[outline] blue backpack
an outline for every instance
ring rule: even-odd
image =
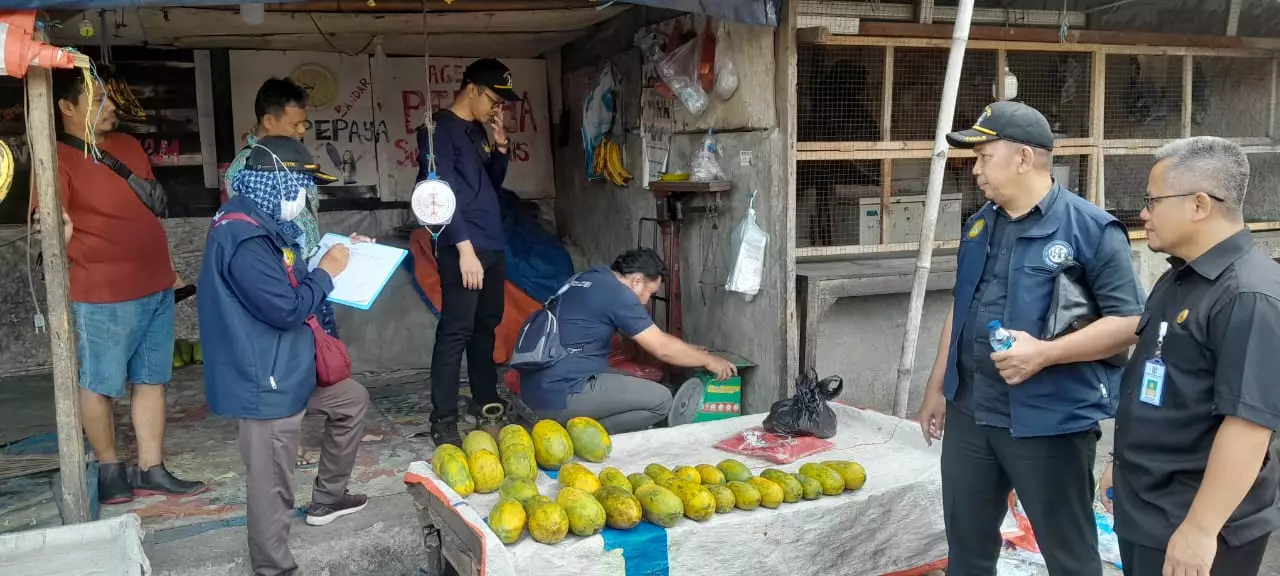
[[[558,300],[582,274],[575,274],[553,295],[545,302],[543,308],[535,312],[524,322],[515,344],[509,366],[523,373],[545,369],[557,363],[570,353],[561,344],[557,318],[552,310],[553,302],[558,306]]]

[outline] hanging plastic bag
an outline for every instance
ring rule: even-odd
[[[701,145],[692,158],[690,167],[692,172],[690,180],[694,182],[709,182],[727,179],[719,164],[719,150],[717,141],[713,131],[709,129],[704,137]]]
[[[695,116],[700,114],[705,110],[708,103],[707,95],[697,81],[698,62],[697,57],[697,37],[683,44],[668,54],[656,66],[659,76],[666,83],[688,111]]]
[[[581,130],[584,150],[585,172],[588,180],[601,180],[605,177],[595,169],[594,161],[597,150],[606,136],[613,130],[617,105],[617,89],[616,72],[612,64],[606,64],[599,74],[595,85],[584,99]]]
[[[739,84],[739,78],[735,69],[731,54],[732,45],[728,40],[728,32],[726,23],[722,20],[719,26],[718,43],[715,55],[714,69],[715,79],[713,93],[720,101],[727,101],[735,94]]]
[[[838,376],[830,376],[819,381],[814,370],[810,369],[796,379],[796,391],[794,396],[774,403],[763,424],[765,430],[772,433],[793,436],[813,436],[824,439],[833,437],[837,431],[837,422],[835,414],[827,402],[840,394],[843,387],[842,379]]]
[[[746,294],[748,302],[758,293],[762,284],[765,254],[769,236],[757,223],[754,208],[754,199],[756,194],[753,190],[748,208],[743,220],[732,236],[734,258],[728,279],[725,286],[727,290]]]

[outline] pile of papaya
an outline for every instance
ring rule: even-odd
[[[605,467],[597,473],[572,458],[596,464],[605,462],[612,452],[612,442],[604,428],[593,419],[582,417],[569,420],[564,427],[552,420],[537,421],[530,432],[515,423],[501,429],[497,438],[479,429],[466,435],[461,449],[451,445],[437,446],[432,461],[433,471],[463,498],[475,493],[499,492],[499,502],[490,511],[486,523],[504,544],[517,543],[526,530],[537,543],[558,544],[570,533],[584,538],[598,533],[606,526],[626,531],[643,521],[666,528],[674,526],[683,518],[701,522],[736,509],[746,511],[835,495],[863,488],[867,471],[857,462],[835,460],[805,463],[794,474],[770,467],[754,476],[743,462],[728,458],[715,466],[704,464],[671,468],[653,462],[642,471],[627,474],[615,467]],[[535,481],[539,468],[555,472],[560,488],[554,499],[540,493]]]
[[[200,342],[196,340],[176,339],[174,345],[172,363],[172,368],[175,370],[191,365],[202,365],[204,362],[202,348]]]

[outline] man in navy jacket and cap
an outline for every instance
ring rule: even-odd
[[[431,365],[431,434],[435,444],[462,444],[457,427],[461,361],[465,351],[472,397],[470,415],[478,417],[481,406],[502,402],[497,393],[497,374],[493,358],[496,328],[502,321],[505,293],[505,245],[497,190],[504,182],[509,162],[509,140],[503,124],[503,105],[521,100],[514,89],[509,69],[496,59],[481,59],[470,64],[465,70],[461,86],[451,106],[434,114],[434,146],[436,175],[451,186],[456,198],[456,213],[440,234],[436,245],[438,269],[441,282],[441,307]],[[431,143],[426,129],[418,132],[420,156],[418,182],[429,178]]]
[[[341,244],[328,249],[315,269],[308,272],[298,239],[302,233],[295,220],[306,211],[307,187],[323,176],[300,141],[286,137],[267,137],[254,144],[245,168],[234,176],[235,195],[218,212],[209,232],[200,275],[198,305],[201,339],[204,344],[206,396],[211,412],[236,419],[239,445],[246,468],[247,520],[250,560],[256,576],[295,575],[298,566],[288,548],[289,529],[294,517],[294,473],[303,417],[308,412],[325,415],[323,448],[311,503],[306,512],[306,523],[319,526],[365,508],[367,497],[346,491],[363,432],[369,393],[351,378],[327,387],[317,387],[316,345],[306,319],[317,314],[333,286],[333,279],[345,270],[349,251]]]

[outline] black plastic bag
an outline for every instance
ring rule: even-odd
[[[763,423],[765,430],[771,433],[793,436],[813,436],[824,439],[834,436],[837,431],[837,423],[835,413],[826,402],[840,395],[843,387],[842,377],[832,375],[819,381],[816,372],[811,369],[796,378],[796,391],[793,397],[775,402]]]

